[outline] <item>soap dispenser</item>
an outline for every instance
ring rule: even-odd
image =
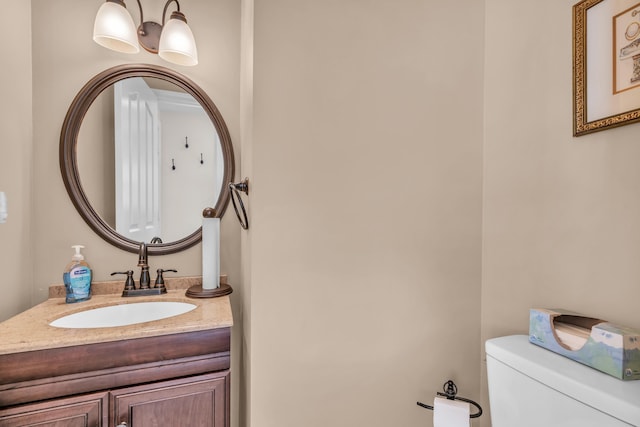
[[[92,272],[81,251],[84,247],[80,245],[74,245],[75,253],[72,257],[71,262],[67,265],[63,275],[63,279],[66,291],[66,303],[73,303],[91,299],[91,288]]]

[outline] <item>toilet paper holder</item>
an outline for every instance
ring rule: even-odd
[[[443,392],[437,392],[436,394],[439,396],[445,397],[450,400],[457,400],[469,403],[477,408],[478,412],[473,414],[470,414],[470,418],[477,418],[481,416],[483,412],[481,407],[479,404],[472,400],[457,396],[457,386],[452,380],[448,380],[443,386]],[[417,405],[430,410],[434,410],[434,407],[420,402],[418,400]]]

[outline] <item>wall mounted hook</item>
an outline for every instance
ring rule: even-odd
[[[175,159],[172,159],[172,170],[175,170],[176,168],[175,163]]]
[[[203,157],[203,153],[201,153],[201,155],[200,164],[204,164]]]
[[[230,182],[229,187],[233,190],[244,192],[247,196],[249,193],[249,182],[248,178],[245,178],[244,180],[238,183],[231,183]]]
[[[185,137],[185,148],[187,148],[188,150],[189,146],[188,142],[188,138],[186,135]]]

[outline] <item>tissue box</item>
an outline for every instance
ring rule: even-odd
[[[530,309],[529,341],[532,343],[623,380],[633,380],[640,379],[640,331],[608,323],[604,320],[587,317],[569,311],[558,309]]]

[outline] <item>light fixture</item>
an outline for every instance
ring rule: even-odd
[[[137,29],[130,14],[127,10],[123,0],[106,0],[97,13],[94,25],[94,41],[104,47],[123,53],[139,53],[139,45],[149,52],[156,53],[165,60],[180,65],[192,66],[198,63],[196,46],[192,31],[187,24],[184,14],[180,12],[180,6],[178,0],[168,0],[164,7],[162,21],[162,25],[152,21],[144,22],[142,4],[137,0],[140,13],[140,24]],[[168,6],[172,2],[176,2],[177,10],[172,13],[169,20],[165,26],[165,19]]]

